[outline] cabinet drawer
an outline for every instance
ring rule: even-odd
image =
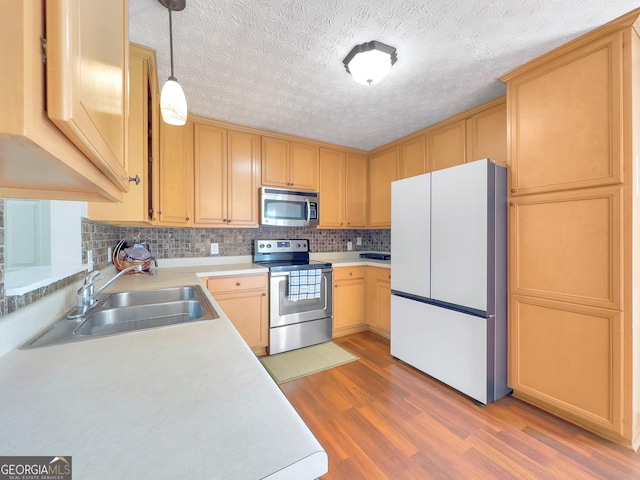
[[[211,277],[207,279],[207,287],[209,291],[213,293],[224,292],[229,292],[245,290],[260,289],[265,289],[267,285],[266,278],[268,277],[264,274],[259,275],[237,276]]]
[[[361,267],[342,267],[334,268],[333,274],[333,278],[335,281],[352,279],[359,278],[364,278],[365,274],[365,267],[363,266]]]

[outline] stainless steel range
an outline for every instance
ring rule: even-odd
[[[309,260],[308,239],[297,240],[255,240],[253,262],[269,268],[269,355],[329,341],[332,337],[332,267],[330,263]]]

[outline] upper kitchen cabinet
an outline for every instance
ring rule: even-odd
[[[640,73],[637,68],[640,57],[640,8],[522,66],[502,78],[507,84],[510,180],[509,217],[509,384],[516,396],[616,442],[637,448],[640,444],[640,378],[637,359],[640,352],[640,311],[638,289],[640,282],[640,206],[638,199],[640,140]]]
[[[127,44],[126,1],[112,2],[16,1],[4,0],[0,3],[3,12],[0,18],[0,62],[3,72],[0,78],[0,100],[3,112],[0,118],[0,197],[111,201],[119,201],[128,187],[126,167],[127,119]],[[81,142],[75,132],[71,141],[50,119],[46,111],[55,118],[75,118],[72,113],[77,106],[85,110],[85,118],[78,124],[85,128],[87,119],[93,128]],[[45,35],[45,16],[47,25],[46,51],[43,46]],[[42,61],[46,53],[46,66]],[[82,83],[77,82],[81,73]]]
[[[466,123],[464,119],[455,122],[446,124],[429,130],[427,134],[427,140],[428,162],[431,167],[432,171],[438,170],[465,163],[466,135]]]
[[[153,224],[157,217],[157,171],[159,144],[159,117],[158,86],[155,51],[142,46],[131,44],[129,51],[130,90],[128,158],[130,176],[134,178],[136,183],[131,183],[129,192],[125,193],[122,203],[91,202],[88,209],[90,218],[94,220],[125,225],[136,224]]]
[[[170,226],[191,226],[193,222],[194,198],[193,194],[194,186],[194,164],[193,149],[194,145],[193,122],[190,117],[185,126],[172,126],[160,121],[160,145],[159,182],[158,188],[159,192],[158,224]]]
[[[426,143],[426,139],[425,135],[420,135],[417,137],[406,141],[401,144],[400,171],[400,179],[406,178],[419,175],[426,173],[431,170],[427,166]]]
[[[365,228],[367,224],[367,160],[365,156],[328,148],[320,148],[320,228]]]
[[[47,109],[49,117],[90,160],[117,186],[123,191],[128,191],[127,156],[128,89],[128,42],[127,1],[81,0],[46,0],[46,49]]]
[[[466,120],[466,133],[467,147],[466,158],[468,162],[484,158],[490,158],[496,163],[503,166],[507,166],[507,128],[506,99],[503,97],[498,100],[496,105],[485,109],[473,115]]]
[[[545,192],[619,183],[622,179],[623,142],[622,135],[623,78],[625,61],[623,35],[619,33],[599,39],[571,53],[547,62],[516,76],[507,76],[510,125],[514,129],[511,134],[510,154],[512,169],[511,190],[514,195]]]
[[[258,227],[258,187],[260,164],[260,135],[234,130],[227,130],[208,120],[194,117],[195,210],[194,226],[233,227]]]
[[[399,175],[399,148],[397,146],[373,155],[369,158],[369,226],[373,228],[390,228],[391,224],[391,182],[397,180]]]
[[[262,185],[289,188],[300,190],[318,191],[319,185],[319,146],[290,141],[272,137],[262,136]]]

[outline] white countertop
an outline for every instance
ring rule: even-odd
[[[312,479],[326,473],[328,464],[325,452],[212,298],[206,294],[222,318],[31,350],[12,350],[0,359],[0,410],[3,420],[0,437],[3,455],[72,455],[74,478],[91,479],[131,478],[176,479]],[[156,269],[154,275],[132,275],[121,278],[108,289],[114,291],[153,288],[198,283],[197,276],[266,272],[266,268],[248,264],[180,266]]]

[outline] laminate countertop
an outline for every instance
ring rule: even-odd
[[[234,328],[210,294],[206,292],[207,298],[220,315],[218,319],[141,331],[69,344],[26,350],[15,349],[0,358],[0,410],[3,424],[0,430],[1,455],[72,456],[74,479],[134,479],[314,479],[326,473],[328,467],[327,454]],[[264,268],[250,264],[158,268],[153,276],[142,275],[124,276],[107,290],[118,291],[149,289],[199,283],[198,276],[267,272]]]

